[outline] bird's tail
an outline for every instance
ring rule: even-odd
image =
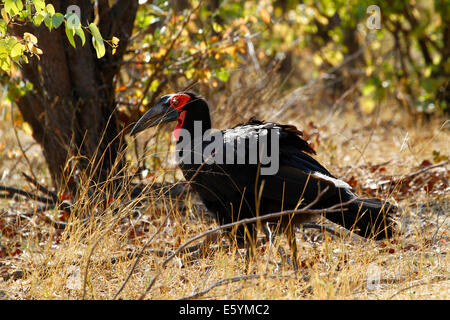
[[[372,237],[377,240],[389,238],[393,235],[394,229],[392,215],[397,211],[397,207],[389,203],[376,198],[366,199],[361,199],[357,198],[353,201],[345,206],[346,209],[341,212],[329,213],[325,216],[333,222],[338,224],[356,233],[361,236],[368,238]]]

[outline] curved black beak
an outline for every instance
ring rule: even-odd
[[[155,105],[146,112],[137,122],[132,129],[130,133],[131,136],[135,135],[140,132],[146,129],[157,125],[166,122],[172,121],[177,119],[178,115],[177,111],[170,107],[169,98],[163,98]]]

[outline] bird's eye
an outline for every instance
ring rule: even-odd
[[[177,106],[179,101],[178,100],[176,97],[172,99],[172,104],[176,106]]]

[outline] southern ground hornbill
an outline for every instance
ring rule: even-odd
[[[149,127],[177,119],[174,135],[177,139],[177,150],[179,157],[179,165],[186,179],[198,194],[208,210],[215,214],[219,223],[224,224],[259,215],[300,208],[316,200],[315,209],[324,209],[339,204],[345,204],[339,212],[325,213],[326,218],[364,237],[379,239],[391,236],[393,232],[390,215],[396,208],[380,199],[361,199],[351,191],[351,187],[346,183],[336,178],[310,155],[316,153],[302,137],[302,133],[293,126],[253,120],[230,129],[212,132],[209,108],[205,100],[191,92],[164,95],[155,106],[142,116],[131,131],[131,136]],[[254,242],[256,235],[256,225],[239,226],[233,234],[238,244]],[[295,245],[292,225],[307,222],[311,216],[299,214],[291,217],[286,216],[280,224],[287,228],[291,246]],[[267,164],[269,151],[273,163]],[[322,190],[322,194],[317,202],[317,197]],[[210,147],[214,141],[214,148]],[[261,172],[266,169],[266,173]]]

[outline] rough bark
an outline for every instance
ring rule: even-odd
[[[39,59],[35,58],[23,66],[22,77],[33,84],[33,90],[29,92],[17,102],[23,117],[32,127],[35,140],[41,145],[55,187],[64,187],[69,180],[73,181],[70,172],[84,172],[96,181],[105,181],[123,145],[119,128],[116,122],[114,92],[114,78],[119,69],[119,62],[122,58],[132,31],[138,5],[138,0],[118,0],[111,7],[108,0],[98,0],[99,25],[103,37],[110,40],[114,35],[120,39],[119,48],[114,56],[108,48],[105,57],[98,59],[90,40],[90,35],[86,33],[86,42],[84,47],[76,36],[77,49],[71,46],[65,35],[64,26],[50,32],[45,26],[15,26],[12,31],[20,36],[26,31],[35,34],[39,40],[38,45],[44,52]],[[94,20],[94,2],[89,0],[70,1],[66,0],[46,1],[53,4],[57,12],[65,13],[68,5],[77,4],[81,10],[81,21],[83,25]],[[71,163],[76,166],[76,170],[68,170],[67,161],[71,158],[77,160]],[[119,159],[119,169],[122,164]]]

